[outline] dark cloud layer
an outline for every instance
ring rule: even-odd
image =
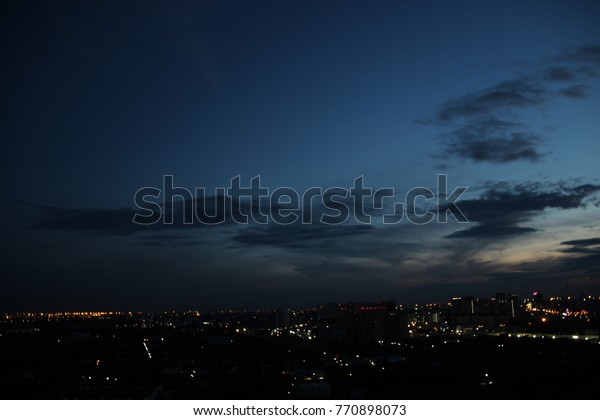
[[[537,231],[532,228],[513,226],[492,226],[484,224],[465,230],[457,231],[447,236],[449,238],[471,238],[475,237],[486,238],[491,238],[515,236],[521,235]]]
[[[489,186],[478,198],[460,201],[459,206],[470,222],[478,222],[477,226],[454,232],[446,237],[453,238],[476,238],[491,239],[502,236],[512,236],[530,233],[535,229],[520,226],[521,223],[529,221],[532,217],[547,209],[571,209],[581,207],[587,199],[600,190],[600,185],[592,184],[583,184],[575,186],[569,186],[564,184],[532,183],[513,184],[501,182]],[[446,211],[442,207],[441,211]]]
[[[452,156],[477,162],[486,161],[496,163],[504,163],[517,160],[538,161],[544,155],[536,150],[542,140],[540,135],[535,133],[526,131],[520,124],[494,118],[487,118],[469,122],[447,135],[448,139],[445,143],[445,156]]]
[[[581,99],[586,98],[589,94],[591,87],[587,85],[573,85],[566,88],[560,90],[560,94],[573,99]]]
[[[448,238],[463,238],[468,237],[489,238],[520,235],[533,232],[534,228],[519,226],[547,208],[570,209],[581,207],[587,199],[600,190],[600,185],[594,184],[573,185],[567,182],[551,183],[519,183],[500,182],[486,185],[482,194],[476,199],[460,199],[457,205],[470,222],[478,225],[448,234]],[[59,230],[98,235],[136,236],[140,243],[157,246],[178,246],[200,244],[195,239],[172,232],[215,226],[232,226],[236,222],[230,217],[231,202],[219,210],[224,216],[224,224],[208,225],[196,221],[192,224],[184,224],[182,208],[191,213],[191,203],[187,202],[174,210],[173,224],[156,223],[144,226],[133,223],[134,210],[128,208],[110,209],[63,209],[55,207],[36,207],[39,211],[29,228],[36,230]],[[301,243],[369,233],[374,225],[354,225],[347,222],[334,225],[318,222],[324,211],[322,205],[315,204],[313,208],[313,221],[309,224],[296,223],[285,225],[251,223],[232,238],[239,243],[249,245],[265,245],[294,246]],[[241,206],[244,212],[250,212],[251,204],[245,204]],[[355,210],[347,203],[352,217]],[[212,208],[214,199],[206,200]],[[197,200],[196,205],[201,205],[205,201]],[[445,211],[449,209],[441,208],[437,211]],[[503,123],[496,120],[495,125]],[[208,206],[202,208],[207,211]]]
[[[231,216],[232,200],[223,201],[223,197],[211,196],[204,198],[174,202],[173,211],[165,210],[163,205],[160,206],[162,210],[162,219],[155,223],[141,224],[132,222],[135,214],[146,215],[147,211],[143,209],[136,210],[129,208],[107,209],[72,209],[31,205],[38,210],[36,220],[30,224],[30,228],[35,229],[60,230],[92,234],[117,235],[128,235],[141,234],[147,232],[196,228],[203,228],[226,225],[234,222]],[[196,214],[204,214],[218,217],[224,221],[219,224],[202,223],[196,219],[190,219]],[[252,207],[250,203],[240,202],[239,207],[244,214],[249,214]],[[161,221],[169,216],[172,220],[172,224],[166,224]]]
[[[298,224],[285,226],[281,225],[272,225],[260,228],[250,228],[233,237],[233,239],[246,245],[274,245],[288,247],[308,246],[315,247],[324,247],[331,246],[330,240],[335,239],[358,235],[363,235],[374,230],[373,225],[329,225],[317,223],[308,225]],[[310,241],[310,245],[306,244]]]
[[[591,77],[595,76],[597,71],[600,69],[600,45],[597,44],[593,45],[585,45],[577,48],[572,51],[561,54],[556,57],[557,61],[564,61],[577,63],[583,66],[578,68],[579,73],[584,72]]]
[[[436,122],[441,123],[448,123],[456,120],[491,115],[496,115],[500,113],[509,111],[515,108],[523,108],[535,106],[540,106],[546,103],[550,95],[549,90],[542,84],[526,80],[516,80],[506,81],[484,90],[466,94],[458,98],[450,100],[442,104],[438,109],[435,118]]]
[[[566,246],[562,251],[563,253],[574,256],[561,259],[557,268],[558,272],[569,273],[572,277],[588,280],[600,275],[600,238],[595,238],[581,239],[561,242],[561,245]]]
[[[472,223],[468,228],[451,233],[443,240],[433,238],[443,227],[439,225],[421,226],[402,224],[391,226],[354,225],[348,224],[335,226],[316,223],[311,224],[234,226],[230,224],[220,232],[241,259],[246,251],[254,258],[264,252],[277,252],[277,261],[296,279],[315,279],[326,284],[344,281],[360,290],[366,277],[388,293],[396,288],[405,290],[425,284],[438,290],[467,290],[472,294],[480,287],[484,290],[515,288],[525,284],[527,288],[562,284],[565,278],[587,278],[600,270],[600,238],[580,239],[562,242],[562,258],[544,259],[529,264],[511,265],[482,261],[479,254],[492,246],[502,246],[502,240],[533,233],[534,229],[525,225],[546,209],[570,209],[584,207],[600,189],[600,185],[567,182],[551,183],[501,183],[485,184],[478,198],[458,201],[459,206]],[[136,244],[160,250],[202,246],[201,255],[213,248],[214,243],[199,240],[190,225],[177,225],[140,231],[122,224],[131,222],[132,211],[128,209],[63,210],[46,208],[43,216],[38,215],[34,229],[80,232],[94,240],[94,236],[118,235],[129,238]],[[239,263],[233,259],[230,264],[234,267]],[[154,255],[155,251],[148,249],[148,255]]]
[[[578,48],[570,52],[555,56],[550,65],[546,64],[542,71],[531,71],[481,90],[470,92],[456,98],[450,99],[438,106],[433,118],[423,122],[436,124],[451,129],[444,136],[444,153],[436,156],[440,158],[454,158],[476,162],[506,163],[517,161],[538,162],[546,154],[540,150],[544,140],[542,135],[527,129],[519,122],[520,114],[524,109],[541,108],[551,101],[561,97],[572,99],[583,99],[589,96],[591,87],[583,82],[597,77],[600,71],[600,46],[592,45]],[[569,82],[568,86],[559,86]]]
[[[302,242],[326,240],[341,237],[366,233],[373,229],[373,225],[354,225],[343,223],[333,225],[321,223],[319,218],[328,211],[324,206],[316,202],[312,203],[312,208],[306,210],[312,213],[312,223],[300,224],[301,213],[297,211],[289,211],[298,217],[298,223],[281,225],[272,222],[266,225],[256,223],[251,221],[247,224],[238,225],[232,217],[232,200],[226,200],[224,206],[216,206],[216,197],[207,197],[207,200],[199,200],[180,202],[174,207],[172,224],[166,224],[161,221],[152,224],[142,225],[132,222],[136,211],[129,208],[107,209],[69,209],[54,207],[31,206],[38,210],[34,221],[28,226],[35,230],[52,230],[67,231],[95,235],[136,236],[136,244],[159,247],[174,247],[196,245],[204,243],[186,235],[172,232],[181,232],[194,229],[236,225],[247,227],[232,239],[246,245],[276,245],[292,247]],[[184,223],[185,214],[194,214],[194,206],[200,206],[200,211],[205,211],[209,214],[219,214],[225,222],[218,224],[205,224],[196,219],[191,223]],[[252,207],[250,203],[239,203],[241,211],[245,214],[249,214]],[[382,211],[374,209],[371,201],[364,208],[371,215]],[[354,208],[351,201],[347,199],[339,200],[346,204],[350,213],[354,215]],[[268,206],[260,209],[263,214],[268,214]],[[327,195],[324,202],[330,204]]]
[[[573,240],[561,242],[561,245],[568,246],[560,251],[566,253],[573,253],[598,254],[600,251],[600,238],[591,238],[585,239]]]

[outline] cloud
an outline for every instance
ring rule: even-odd
[[[559,55],[555,57],[555,61],[565,61],[584,65],[593,67],[600,68],[600,44],[594,44],[577,47],[573,50]]]
[[[568,245],[572,247],[575,247],[586,248],[591,246],[600,245],[600,238],[588,238],[590,239],[585,239],[573,240],[561,242],[562,245]]]
[[[566,253],[594,254],[598,254],[600,251],[600,238],[591,238],[587,239],[583,239],[573,240],[561,242],[561,245],[565,245],[568,246],[560,251]]]
[[[434,156],[438,158],[453,158],[475,162],[505,163],[517,161],[539,162],[546,154],[539,150],[544,141],[543,135],[525,128],[519,121],[523,116],[523,111],[534,108],[542,108],[551,101],[561,98],[576,99],[583,99],[589,96],[591,87],[583,82],[598,77],[600,70],[600,45],[589,45],[576,48],[568,52],[555,56],[548,62],[538,62],[537,69],[521,72],[518,76],[495,84],[490,87],[466,93],[457,97],[446,100],[437,107],[432,117],[417,120],[418,123],[446,127],[449,131],[442,135],[443,152]]]
[[[173,224],[166,224],[161,220],[154,224],[142,225],[133,222],[135,211],[129,208],[105,209],[70,209],[30,205],[38,211],[29,227],[35,230],[50,230],[74,232],[91,235],[131,236],[135,238],[134,244],[162,248],[168,248],[199,245],[205,242],[178,232],[203,228],[230,226],[238,226],[242,228],[231,238],[236,242],[245,245],[275,245],[289,248],[312,247],[329,247],[331,240],[344,237],[361,235],[370,232],[375,228],[371,225],[354,225],[347,223],[333,225],[320,222],[321,215],[335,213],[327,210],[319,200],[311,202],[311,208],[304,210],[311,213],[313,222],[309,224],[295,223],[281,226],[270,220],[268,224],[260,224],[250,221],[246,224],[238,225],[231,215],[232,199],[227,199],[224,206],[216,204],[217,197],[207,197],[206,200],[188,200],[178,202],[173,209]],[[194,218],[192,225],[184,223],[185,214],[192,215],[194,210],[193,204],[208,214],[218,214],[224,219],[224,223],[211,225],[202,223]],[[384,210],[373,208],[373,203],[365,199],[365,211],[375,216]],[[250,202],[239,202],[243,214],[249,214],[252,206]],[[355,210],[351,199],[347,198],[339,201],[346,203],[351,217]],[[325,204],[330,204],[331,197],[324,195]],[[268,214],[268,208],[264,206],[260,208],[263,214]],[[299,217],[302,217],[300,211],[290,211]]]
[[[275,245],[289,247],[309,246],[312,247],[327,247],[331,246],[330,240],[351,236],[362,235],[372,232],[375,228],[371,225],[330,225],[319,223],[314,223],[310,224],[276,225],[249,228],[234,236],[233,239],[246,245]],[[310,241],[310,245],[306,244]]]
[[[554,183],[530,183],[512,184],[504,181],[487,186],[483,193],[477,199],[462,200],[457,204],[470,222],[478,222],[477,226],[457,231],[445,236],[449,238],[479,238],[483,239],[527,234],[536,231],[532,228],[520,226],[520,224],[529,221],[536,215],[549,208],[558,209],[570,209],[582,207],[587,199],[600,190],[600,185],[592,184],[583,184],[569,187],[566,182]],[[441,208],[437,211],[444,211],[447,209]]]
[[[453,247],[453,252],[431,263],[426,270],[431,281],[416,283],[412,293],[426,293],[431,289],[443,296],[451,293],[459,295],[462,293],[485,296],[496,291],[507,291],[521,293],[529,293],[533,290],[539,290],[546,294],[558,293],[564,294],[566,281],[572,294],[586,294],[600,292],[600,283],[598,279],[600,275],[600,237],[562,242],[561,245],[566,245],[565,254],[561,255],[552,254],[547,256],[539,255],[533,259],[515,264],[507,264],[488,259],[480,259],[478,250],[482,248],[481,244],[471,241],[462,241]],[[427,277],[424,273],[420,273],[420,277]],[[576,247],[578,253],[570,249]]]
[[[587,85],[574,85],[560,90],[560,94],[569,98],[576,99],[581,99],[586,98],[589,94],[591,87]]]
[[[115,235],[119,236],[136,235],[150,232],[197,228],[205,228],[230,224],[233,222],[229,210],[231,204],[221,205],[222,201],[220,197],[210,196],[205,199],[199,199],[174,202],[172,215],[173,223],[169,224],[162,223],[162,219],[152,224],[137,224],[132,221],[137,210],[129,208],[87,208],[71,209],[30,204],[28,205],[37,210],[34,220],[28,227],[38,230],[58,230],[76,232],[97,235]],[[195,208],[197,213],[201,211],[209,215],[216,215],[222,217],[224,222],[218,225],[206,224],[195,219],[193,224],[184,224],[184,217],[191,217],[194,213]],[[241,203],[242,211],[248,212],[251,206],[247,203]],[[163,206],[162,211],[163,215],[169,215],[171,211],[166,211]],[[145,214],[145,210],[139,210],[140,214]]]
[[[563,273],[569,273],[571,278],[588,280],[592,277],[595,281],[600,275],[600,238],[588,238],[561,242],[561,245],[568,246],[562,250],[563,253],[576,256],[564,258],[560,260],[556,268],[557,271]]]
[[[479,238],[483,240],[502,237],[512,237],[536,232],[534,228],[522,225],[547,208],[568,209],[584,206],[585,200],[600,190],[600,184],[575,184],[566,181],[555,183],[524,183],[518,184],[506,182],[485,184],[479,197],[472,199],[461,199],[458,205],[469,221],[477,224],[464,229],[446,234],[445,238]],[[131,222],[135,211],[128,208],[106,209],[66,209],[54,207],[34,207],[38,212],[29,227],[35,230],[60,230],[95,235],[134,236],[137,244],[164,248],[200,245],[202,241],[183,233],[184,229],[194,229],[215,226],[198,223],[183,224],[183,207],[191,212],[191,202],[186,202],[176,207],[178,216],[170,226],[159,222],[145,227]],[[375,229],[374,225],[357,225],[349,223],[331,225],[318,222],[325,209],[322,205],[313,203],[313,224],[296,223],[289,225],[279,225],[272,222],[263,225],[254,223],[243,226],[236,225],[229,214],[229,203],[224,210],[215,205],[214,198],[209,198],[202,209],[225,213],[225,223],[216,226],[235,226],[239,228],[228,232],[232,240],[243,245],[270,245],[288,248],[318,248],[331,247],[333,242],[340,246],[340,240],[349,237],[355,239],[377,231],[378,238],[394,229]],[[488,122],[490,126],[506,128],[514,127],[512,123],[496,120]],[[250,204],[241,206],[246,213],[250,208]],[[354,208],[347,202],[351,216]],[[373,213],[373,209],[367,206],[368,213]],[[199,199],[197,206],[204,202]],[[441,207],[438,211],[447,211]]]
[[[511,226],[506,227],[498,226],[482,225],[465,230],[457,231],[447,236],[447,238],[463,238],[478,237],[491,238],[515,236],[531,233],[536,231],[536,229],[523,227]]]
[[[543,154],[535,149],[542,141],[541,135],[524,130],[520,124],[494,118],[488,118],[470,122],[447,134],[448,139],[445,143],[445,156],[453,156],[476,162],[486,161],[496,163],[503,163],[520,160],[535,162],[542,158]]]
[[[569,68],[563,66],[557,67],[552,66],[543,70],[541,76],[544,80],[556,82],[567,82],[572,81],[578,78],[579,76],[576,72]]]
[[[447,123],[459,119],[477,117],[484,115],[496,115],[503,111],[508,111],[514,108],[522,108],[536,106],[540,106],[546,103],[550,95],[549,91],[544,85],[532,81],[515,79],[500,83],[490,88],[466,94],[460,97],[448,101],[440,105],[436,113],[435,120],[439,123]]]

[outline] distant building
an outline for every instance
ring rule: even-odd
[[[386,342],[398,340],[407,335],[407,323],[406,316],[397,310],[393,302],[380,302],[376,303],[365,303],[340,305],[338,314],[339,318],[339,325],[342,332],[343,339],[346,343],[360,346],[370,342]]]
[[[457,298],[453,298],[451,303],[452,309],[452,314],[456,315],[460,315],[475,314],[475,301],[474,297],[459,297]]]
[[[503,293],[497,293],[495,297],[482,299],[476,299],[472,297],[465,297],[453,298],[450,304],[450,314],[449,319],[451,327],[464,332],[493,329],[497,327],[503,327],[507,325],[515,318],[519,315],[519,310],[518,297],[515,295],[510,295]]]

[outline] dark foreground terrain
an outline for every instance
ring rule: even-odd
[[[187,319],[162,317],[158,320],[152,317],[123,315],[85,319],[31,319],[5,323],[0,338],[0,394],[3,399],[271,399],[305,398],[360,399],[552,399],[556,398],[579,399],[597,398],[597,379],[594,374],[598,370],[600,346],[597,339],[592,340],[533,335],[463,336],[438,335],[411,337],[392,343],[366,343],[360,347],[336,346],[324,342],[316,335],[308,339],[266,328],[248,329],[198,316]]]

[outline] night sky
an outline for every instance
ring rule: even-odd
[[[217,309],[302,306],[330,302],[388,299],[406,303],[509,292],[525,296],[537,289],[546,295],[600,293],[600,4],[594,1],[376,1],[372,2],[322,1],[116,1],[11,1],[0,5],[2,51],[2,249],[0,311]],[[383,225],[376,217],[371,225],[277,224],[170,225],[138,226],[132,222],[135,192],[141,187],[161,187],[163,175],[172,174],[176,185],[213,191],[239,174],[245,186],[258,174],[266,188],[348,187],[361,174],[369,187],[393,187],[401,198],[411,187],[435,187],[437,173],[447,173],[449,188],[469,186],[458,203],[471,223]]]

